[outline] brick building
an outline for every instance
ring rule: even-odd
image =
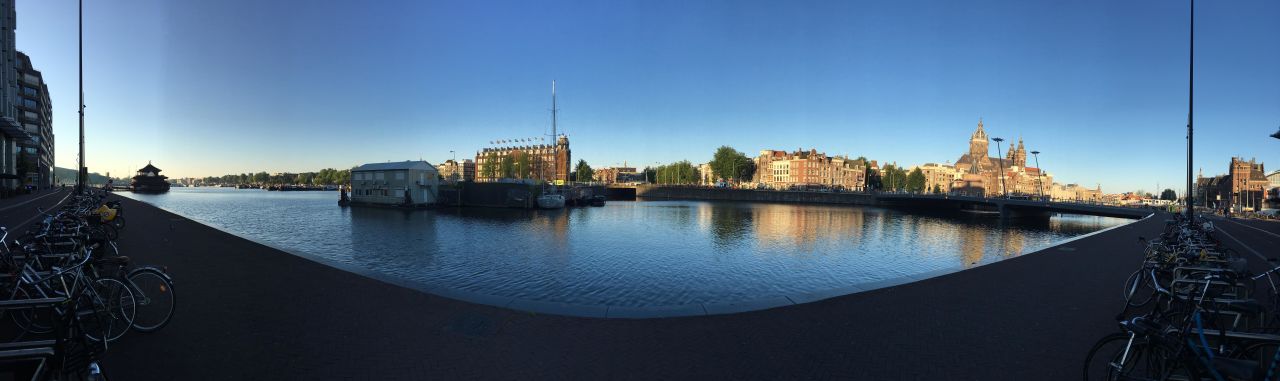
[[[1264,205],[1264,201],[1270,182],[1267,178],[1263,164],[1253,159],[1246,161],[1238,157],[1232,157],[1228,169],[1228,174],[1205,178],[1201,173],[1196,182],[1196,204],[1213,209],[1231,208],[1236,211],[1260,210]]]
[[[774,189],[786,189],[794,187],[804,187],[827,188],[857,191],[865,190],[865,176],[866,164],[857,159],[851,159],[844,156],[829,156],[812,149],[808,151],[799,150],[789,153],[778,150],[762,150],[754,160],[757,169],[753,177],[753,182]]]
[[[570,162],[571,157],[568,138],[562,135],[557,138],[555,145],[546,144],[488,148],[478,151],[475,158],[476,173],[475,178],[477,182],[490,182],[502,179],[532,179],[550,182],[569,182]]]

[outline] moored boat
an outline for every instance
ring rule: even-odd
[[[171,186],[166,177],[158,173],[162,170],[152,165],[149,161],[148,165],[137,171],[137,175],[133,177],[130,186],[133,192],[138,193],[164,193],[169,191]]]
[[[543,209],[559,209],[565,207],[565,199],[563,195],[556,193],[549,193],[539,196],[537,199],[538,206]]]

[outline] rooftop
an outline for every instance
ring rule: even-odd
[[[435,171],[435,168],[429,163],[425,161],[405,161],[401,162],[371,163],[362,165],[353,169],[352,172],[365,171],[403,170],[420,170]]]

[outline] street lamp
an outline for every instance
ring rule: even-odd
[[[1031,152],[1035,158],[1038,171],[1038,177],[1037,177],[1039,188],[1039,195],[1042,200],[1044,199],[1043,190],[1043,184],[1042,180],[1043,174],[1043,169],[1040,165],[1038,161],[1038,157],[1039,151],[1031,151]]]
[[[1003,163],[1004,158],[1000,156],[998,163],[1000,172],[999,173],[1000,178],[1001,182],[1001,193],[1002,197],[1007,196],[1006,192],[1007,190],[1005,184],[1004,176]],[[1003,153],[1000,143],[1004,141],[1004,139],[997,137],[991,139],[997,142],[997,150],[998,156],[1002,151]]]
[[[85,167],[84,124],[85,121],[84,114],[83,68],[83,0],[78,1],[79,12],[78,30],[79,36],[79,104],[79,145],[76,194],[80,194],[84,193],[87,180],[87,168]]]
[[[1280,139],[1280,129],[1278,129],[1276,133],[1271,134],[1270,136],[1277,139]]]

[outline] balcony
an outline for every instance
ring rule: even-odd
[[[32,74],[24,74],[19,78],[25,82],[32,85],[40,85],[40,78]]]

